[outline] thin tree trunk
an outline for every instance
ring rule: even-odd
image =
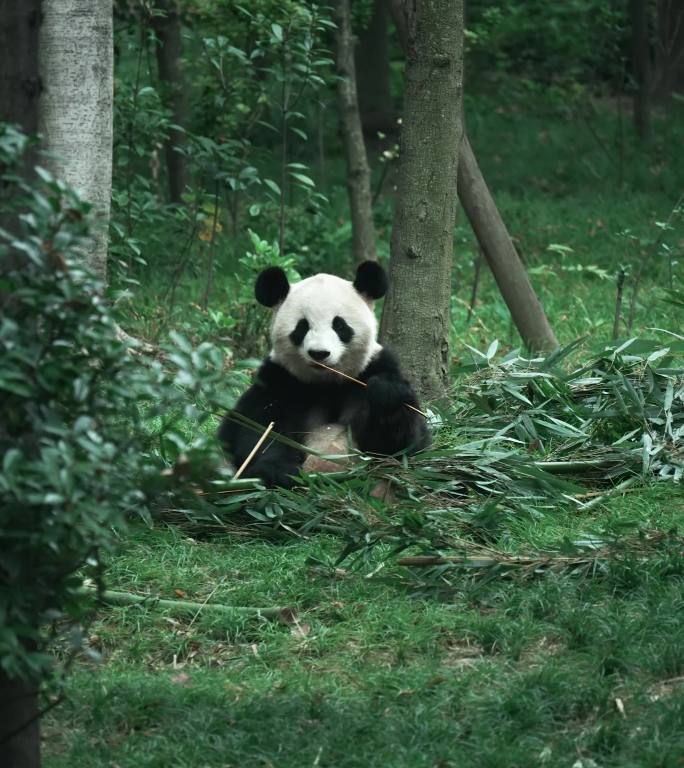
[[[615,341],[619,338],[622,315],[623,292],[626,275],[626,270],[622,267],[620,267],[616,278],[616,297],[613,329],[612,336],[612,340]]]
[[[460,144],[458,196],[468,218],[481,250],[484,254],[510,311],[514,322],[525,344],[536,350],[547,351],[557,348],[558,343],[542,307],[533,289],[501,216],[484,179],[467,137]],[[388,0],[390,11],[401,43],[406,51],[408,33],[408,20],[403,0]]]
[[[352,35],[349,0],[337,0],[336,12],[337,34],[336,48],[337,70],[340,77],[338,90],[347,163],[347,178],[352,226],[354,259],[358,262],[377,259],[374,226],[372,212],[370,173],[363,136],[356,90],[356,80],[354,56],[354,39]]]
[[[40,740],[38,699],[36,685],[28,682],[8,678],[4,672],[0,671],[0,767],[5,768],[39,768],[41,762],[40,753]]]
[[[458,184],[460,200],[515,324],[526,346],[535,351],[549,352],[557,348],[558,343],[535,292],[480,170],[467,137],[463,137],[458,168]]]
[[[684,7],[680,0],[658,0],[656,14],[655,55],[655,69],[652,79],[652,87],[657,96],[669,103],[673,92],[684,92]]]
[[[372,12],[368,25],[359,35],[359,41],[355,51],[356,83],[361,120],[365,134],[374,138],[379,130],[386,133],[396,130],[390,86],[390,72],[388,34],[388,15],[387,0],[374,0]]]
[[[462,130],[463,56],[463,0],[423,0],[411,4],[413,9],[408,24],[404,109],[399,166],[398,190],[391,241],[390,286],[385,302],[381,331],[381,339],[396,351],[409,378],[423,399],[442,398],[448,383],[451,281],[451,267],[457,198],[457,167]]]
[[[52,172],[78,190],[84,199],[93,205],[94,223],[91,230],[92,242],[84,256],[89,268],[104,281],[106,277],[107,238],[110,207],[112,159],[113,51],[112,0],[43,0],[43,18],[40,36],[40,70],[43,89],[40,102],[40,127],[44,140],[44,148],[53,154],[49,164]]]
[[[153,27],[157,38],[156,53],[159,77],[164,87],[164,97],[172,113],[172,123],[180,128],[170,128],[169,137],[165,144],[165,149],[170,201],[176,203],[181,202],[187,179],[186,161],[182,151],[185,141],[185,134],[182,128],[187,122],[188,103],[181,58],[182,54],[181,17],[178,0],[156,0],[155,6],[165,14],[153,17]]]
[[[633,73],[636,81],[637,89],[634,98],[633,110],[635,126],[638,134],[641,139],[648,137],[650,130],[650,70],[649,17],[648,0],[630,0],[630,10],[632,30],[632,55]]]

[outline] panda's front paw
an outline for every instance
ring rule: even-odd
[[[296,477],[299,473],[299,467],[295,465],[290,466],[272,463],[260,463],[254,466],[251,472],[248,469],[245,474],[251,474],[259,478],[267,488],[272,488],[279,487],[287,489],[292,488],[296,483]]]
[[[411,404],[415,401],[415,397],[409,384],[401,379],[380,375],[369,377],[367,385],[368,402],[372,413],[378,415],[382,413],[394,413],[405,404]]]

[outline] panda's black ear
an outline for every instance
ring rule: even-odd
[[[358,292],[372,299],[378,299],[385,295],[388,287],[388,280],[385,271],[379,263],[375,261],[368,260],[361,263],[357,269],[353,285]]]
[[[258,276],[255,285],[255,296],[258,302],[267,307],[272,307],[285,299],[289,292],[289,283],[285,272],[279,267],[268,267],[261,272]]]

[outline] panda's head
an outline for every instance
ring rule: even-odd
[[[376,341],[377,325],[373,309],[373,301],[384,295],[387,288],[387,278],[381,266],[375,262],[367,261],[359,265],[353,282],[328,274],[318,274],[291,285],[284,271],[277,267],[267,268],[259,274],[255,287],[255,296],[262,305],[275,308],[271,329],[271,359],[284,367],[301,381],[317,381],[333,375],[316,364],[321,363],[352,376],[359,375],[380,347]]]

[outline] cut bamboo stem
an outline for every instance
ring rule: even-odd
[[[367,383],[326,365],[315,360],[316,365],[336,374],[353,382],[367,389]],[[426,413],[419,409],[407,403],[404,403],[405,406],[421,415],[427,419],[428,417]]]
[[[153,595],[140,595],[127,592],[108,590],[98,594],[97,590],[91,587],[83,586],[80,591],[85,594],[97,597],[104,603],[114,606],[144,605],[146,607],[163,609],[177,616],[189,616],[194,619],[199,612],[229,618],[240,618],[246,616],[270,619],[286,618],[293,609],[289,607],[269,607],[265,608],[228,606],[222,604],[181,600],[163,599]]]
[[[232,479],[233,481],[238,480],[256,453],[268,436],[274,427],[274,422],[270,422],[269,424],[249,454],[242,464],[238,469]]]
[[[548,555],[550,556],[528,557],[504,556],[494,557],[432,556],[409,556],[398,559],[396,564],[404,566],[423,567],[448,564],[461,565],[472,568],[484,568],[497,565],[512,566],[540,566],[551,565],[555,563],[569,564],[589,562],[596,558],[589,556],[562,556]]]

